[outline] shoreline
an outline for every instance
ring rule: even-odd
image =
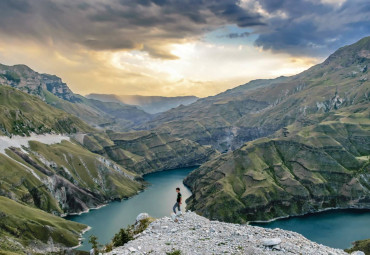
[[[92,229],[92,227],[88,226],[80,232],[78,240],[79,241],[78,245],[68,248],[72,250],[73,250],[78,248],[82,246],[82,240],[84,240],[84,238],[82,237],[84,234]]]

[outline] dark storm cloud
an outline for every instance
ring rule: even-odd
[[[292,54],[303,55],[326,55],[336,49],[346,44],[352,43],[365,36],[370,35],[370,5],[368,0],[352,0],[345,2],[341,5],[330,4],[312,0],[278,0],[260,0],[259,3],[272,17],[267,20],[268,25],[266,26],[264,31],[260,30],[260,35],[255,43],[265,49],[270,49],[276,51],[288,52]]]
[[[241,8],[237,0],[214,1],[210,0],[141,0],[137,1],[127,0],[113,0],[109,1],[97,0],[56,0],[52,1],[46,0],[29,1],[23,0],[1,0],[0,5],[0,39],[6,37],[14,37],[22,39],[30,39],[40,42],[67,43],[84,46],[96,50],[143,49],[149,52],[152,56],[164,58],[175,58],[165,48],[167,44],[197,37],[222,25],[235,23],[241,26],[252,26],[262,24],[262,17],[257,13]]]
[[[0,0],[0,39],[15,38],[22,40],[30,40],[51,45],[60,44],[70,47],[74,45],[85,47],[95,50],[111,50],[134,49],[143,50],[155,57],[164,58],[175,58],[166,46],[172,43],[180,43],[190,39],[198,38],[206,33],[225,25],[234,24],[243,28],[251,28],[258,37],[255,44],[266,49],[287,52],[300,55],[320,55],[370,34],[370,6],[367,0],[350,0],[341,5],[325,4],[317,0],[251,0],[247,1],[231,0],[109,0]],[[228,35],[230,39],[247,36],[236,33]],[[265,12],[257,11],[259,5]]]

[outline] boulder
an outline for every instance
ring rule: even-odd
[[[350,254],[352,255],[365,255],[365,253],[361,251],[355,251]]]
[[[136,222],[138,222],[144,219],[149,218],[149,214],[147,213],[140,213],[136,218]]]
[[[281,243],[281,239],[279,238],[272,238],[270,239],[262,239],[262,244],[265,246],[272,246],[279,245]]]

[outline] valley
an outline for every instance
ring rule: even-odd
[[[163,175],[172,175],[166,170],[200,167],[188,174],[183,183],[193,192],[187,201],[187,208],[209,219],[242,224],[252,221],[264,221],[282,217],[312,213],[331,208],[370,208],[370,82],[368,78],[368,66],[370,62],[370,37],[365,37],[356,43],[339,49],[323,62],[297,75],[252,81],[214,96],[203,98],[146,98],[136,97],[123,99],[101,94],[84,97],[75,93],[57,76],[39,73],[24,65],[0,66],[0,204],[1,241],[0,251],[44,252],[51,247],[53,252],[69,249],[78,244],[80,234],[87,226],[58,217],[82,213],[117,200],[128,199],[148,187],[143,175],[159,172]],[[34,230],[43,226],[49,230],[41,236],[36,235]],[[6,206],[17,212],[11,215]],[[21,211],[27,211],[27,218]],[[38,245],[31,244],[34,239]]]

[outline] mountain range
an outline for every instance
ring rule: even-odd
[[[148,113],[153,114],[164,112],[177,107],[181,105],[188,105],[193,103],[198,100],[198,97],[192,96],[165,97],[161,96],[152,96],[130,95],[125,95],[103,94],[90,94],[85,97],[98,100],[105,102],[113,102],[126,104],[131,105],[135,105]]]
[[[267,220],[284,216],[297,215],[329,208],[370,207],[370,113],[368,69],[370,62],[370,36],[354,44],[339,49],[322,63],[294,76],[256,80],[207,98],[186,98],[126,97],[107,95],[91,95],[84,97],[73,93],[59,77],[36,72],[24,65],[0,66],[0,251],[34,252],[45,251],[53,243],[54,251],[77,245],[79,233],[87,226],[64,220],[55,216],[85,211],[113,200],[132,196],[145,187],[142,174],[182,167],[202,165],[183,181],[194,193],[187,202],[190,209],[211,219],[242,223],[255,220]],[[35,234],[45,225],[50,226],[43,236]],[[145,107],[151,108],[156,114],[147,113]],[[9,208],[15,211],[14,216],[9,212]]]

